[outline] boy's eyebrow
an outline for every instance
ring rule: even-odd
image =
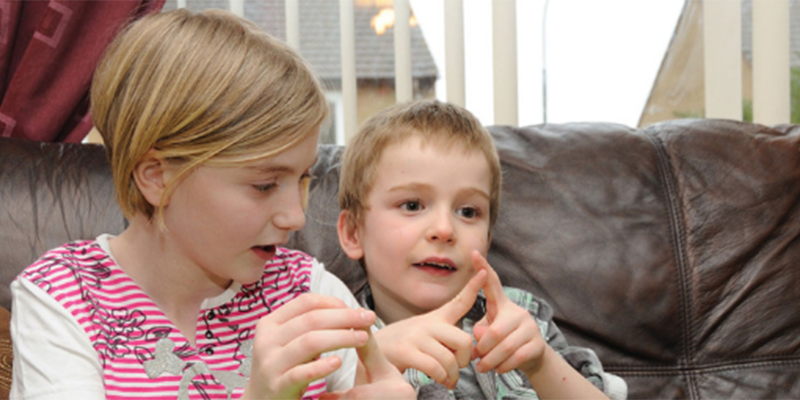
[[[471,188],[467,189],[468,192],[472,192],[479,195],[487,200],[491,200],[491,196],[489,194],[482,190],[477,188]]]
[[[407,190],[410,191],[429,190],[431,186],[426,184],[416,183],[411,183],[405,185],[395,186],[390,188],[388,192],[394,192]],[[472,187],[461,190],[463,192],[467,192],[471,194],[476,194],[488,200],[492,200],[491,199],[490,195],[484,191],[478,188]]]
[[[410,183],[404,185],[394,186],[389,189],[389,192],[394,192],[408,190],[408,191],[423,190],[427,190],[431,187],[429,185],[417,183]]]

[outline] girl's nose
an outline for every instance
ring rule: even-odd
[[[293,190],[289,189],[284,197],[284,201],[279,205],[280,209],[275,214],[273,218],[274,225],[283,230],[295,231],[299,230],[305,225],[305,210],[304,210],[302,189],[298,190]]]

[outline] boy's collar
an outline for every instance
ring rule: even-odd
[[[486,312],[486,300],[481,290],[478,295],[475,302],[470,310],[463,316],[461,320],[465,318],[474,321],[478,321],[483,318]],[[367,283],[358,293],[356,297],[359,303],[364,307],[374,311],[375,307],[374,301],[369,284]],[[385,323],[377,316],[375,325],[379,329],[384,327]],[[458,325],[461,325],[460,321]]]

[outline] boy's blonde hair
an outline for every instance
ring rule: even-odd
[[[294,50],[246,20],[224,10],[210,10],[198,13],[180,9],[149,15],[129,25],[110,44],[96,70],[91,90],[91,109],[95,125],[103,137],[115,184],[117,200],[127,218],[142,212],[151,220],[156,213],[159,221],[164,202],[175,185],[194,168],[202,164],[227,166],[271,156],[284,151],[316,131],[328,112],[327,102],[320,85],[310,68]],[[169,182],[159,206],[155,207],[146,201],[133,179],[133,172],[138,164],[150,150],[180,168],[176,178]]]
[[[467,110],[456,105],[435,100],[420,100],[393,106],[377,114],[364,123],[344,152],[340,174],[339,197],[340,210],[348,211],[349,222],[355,225],[362,223],[363,213],[368,207],[367,198],[375,182],[377,166],[386,147],[416,137],[422,138],[423,143],[440,145],[446,148],[467,151],[479,151],[484,155],[489,166],[491,177],[490,210],[490,230],[496,220],[499,206],[502,180],[499,158],[491,136],[474,115]]]

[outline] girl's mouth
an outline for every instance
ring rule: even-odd
[[[263,246],[255,246],[250,249],[260,258],[265,261],[269,261],[275,256],[276,252],[276,245],[265,245]]]

